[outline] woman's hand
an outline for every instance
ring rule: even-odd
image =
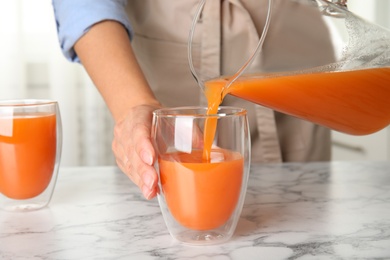
[[[153,165],[156,158],[156,154],[151,140],[152,112],[160,107],[148,105],[139,105],[130,109],[124,118],[117,123],[114,130],[114,139],[112,145],[112,149],[116,158],[116,162],[120,168],[140,189],[146,199],[150,199],[156,196],[157,192],[157,174]]]
[[[151,140],[152,111],[161,107],[154,95],[139,65],[133,52],[130,40],[126,30],[121,24],[115,21],[106,20],[93,25],[89,31],[76,42],[74,48],[82,63],[105,101],[113,116],[116,123],[112,147],[118,165],[123,172],[139,187],[146,198],[150,199],[156,196],[157,190],[157,175],[153,165],[155,158],[155,152]]]

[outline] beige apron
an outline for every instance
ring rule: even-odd
[[[128,0],[127,11],[135,32],[132,44],[140,64],[157,98],[166,106],[181,106],[205,104],[205,99],[203,94],[190,73],[187,56],[187,43],[190,28],[199,0]],[[231,74],[237,71],[256,47],[264,25],[267,10],[268,0],[207,0],[195,33],[193,58],[195,67],[199,74],[208,77]],[[317,66],[331,62],[333,55],[331,44],[327,37],[328,33],[318,15],[292,1],[275,0],[271,25],[262,52],[252,64],[251,70],[267,72]],[[330,131],[317,125],[291,117],[234,97],[228,96],[223,103],[248,109],[252,144],[252,162],[311,161],[330,160]]]

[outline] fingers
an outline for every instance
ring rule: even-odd
[[[139,186],[144,196],[148,199],[152,198],[156,196],[157,184],[158,179],[157,178],[157,174],[153,165],[155,158],[155,153],[150,137],[150,130],[145,130],[143,131],[138,131],[138,137],[136,134],[136,139],[137,141],[135,145],[135,152],[139,161],[139,169],[134,169],[141,174],[141,182]]]
[[[154,167],[155,153],[151,140],[151,117],[153,109],[151,108],[142,107],[130,112],[127,118],[116,124],[114,132],[114,139],[112,143],[112,149],[116,158],[116,162],[118,166],[140,189],[146,199],[150,199],[156,196],[157,192],[157,184],[158,178]]]

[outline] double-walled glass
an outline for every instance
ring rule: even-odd
[[[233,234],[240,216],[245,196],[250,165],[250,137],[246,110],[233,107],[220,107],[217,114],[206,115],[207,108],[201,107],[182,107],[156,110],[154,114],[152,136],[158,157],[156,168],[159,175],[159,190],[158,199],[166,225],[172,237],[184,243],[197,245],[221,243],[230,239]]]
[[[58,103],[50,100],[2,100],[0,103],[0,207],[5,210],[14,211],[26,211],[39,209],[48,205],[53,193],[57,177],[61,154],[62,138],[62,133],[61,120]]]

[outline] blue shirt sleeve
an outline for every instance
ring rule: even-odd
[[[125,8],[127,1],[125,0],[52,0],[58,35],[59,40],[62,51],[66,58],[70,60],[70,61],[79,62],[79,59],[73,48],[75,43],[95,24],[104,20],[113,20],[119,22],[124,25],[128,32],[131,39],[132,33],[132,28],[126,13]]]

